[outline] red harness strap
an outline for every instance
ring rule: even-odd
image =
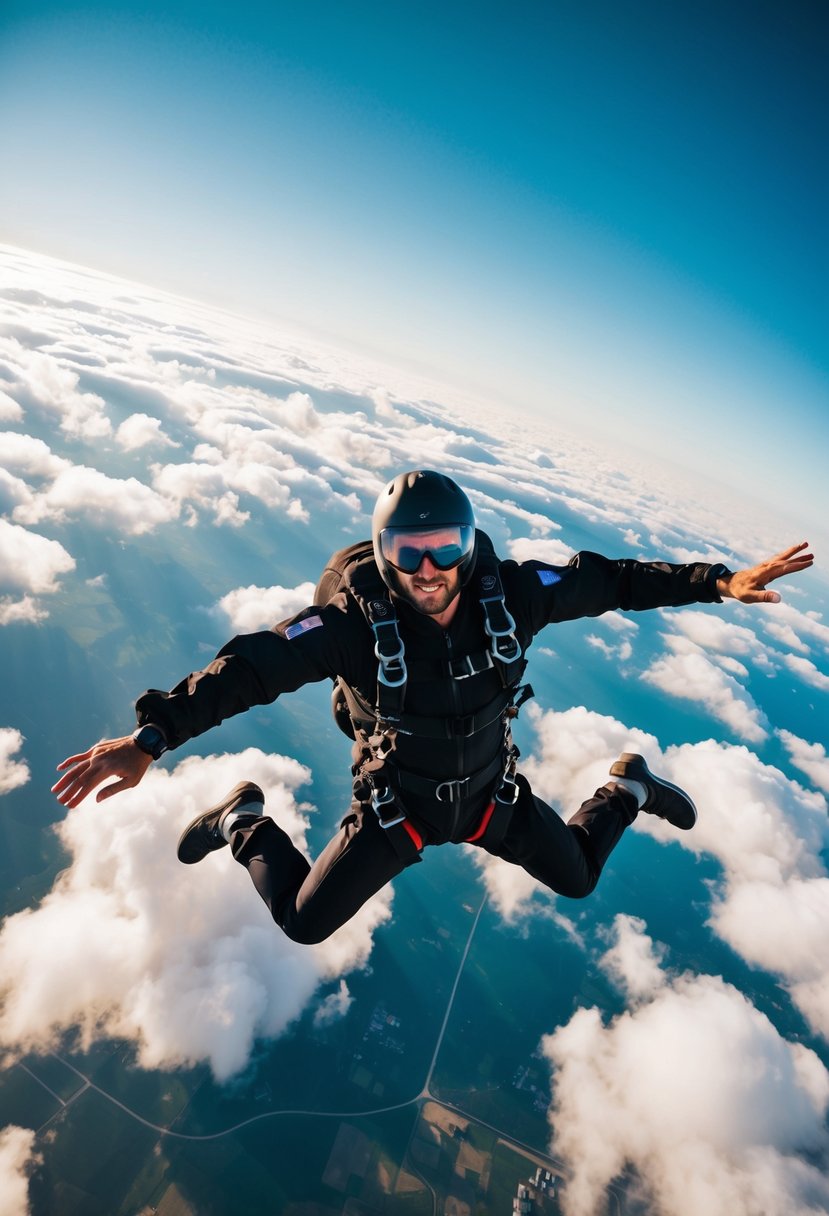
[[[402,820],[402,825],[413,842],[418,852],[421,852],[424,846],[422,838],[407,818]]]
[[[478,828],[474,834],[468,838],[466,838],[466,842],[473,843],[480,839],[485,833],[488,827],[495,808],[495,802],[493,799],[485,811],[480,824]]]

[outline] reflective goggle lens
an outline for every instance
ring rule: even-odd
[[[412,529],[392,528],[383,530],[380,534],[380,543],[383,556],[390,565],[406,574],[415,574],[427,554],[437,569],[447,571],[459,565],[472,553],[475,539],[474,527],[466,525],[452,525],[438,530],[424,532]]]

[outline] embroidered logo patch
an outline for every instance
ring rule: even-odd
[[[542,584],[548,586],[553,585],[561,581],[563,575],[559,572],[551,569],[539,569],[537,573]]]
[[[319,616],[313,615],[296,622],[285,629],[284,635],[286,639],[292,639],[306,632],[323,625],[323,621]]]

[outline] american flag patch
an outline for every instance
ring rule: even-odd
[[[313,615],[302,619],[287,627],[284,632],[285,638],[290,640],[306,632],[323,625],[322,619],[317,615]]]

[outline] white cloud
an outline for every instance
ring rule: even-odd
[[[115,440],[125,451],[134,451],[147,446],[179,446],[163,432],[161,420],[142,413],[135,413],[123,421],[118,428],[115,434]]]
[[[631,642],[625,639],[615,646],[611,645],[597,635],[589,634],[585,639],[587,643],[603,654],[606,659],[626,662],[632,657],[633,649]]]
[[[176,503],[177,508],[186,503],[192,503],[212,513],[217,524],[229,523],[233,526],[241,526],[249,517],[249,513],[240,511],[238,495],[227,488],[227,482],[223,469],[208,464],[185,463],[176,465],[168,465],[156,470],[154,477],[154,486],[163,501]]]
[[[612,611],[603,614],[601,618],[601,623],[615,632],[639,632],[639,624],[629,616],[620,611]]]
[[[829,655],[829,627],[824,623],[821,614],[812,611],[804,612],[785,602],[781,602],[760,613],[758,617],[759,624],[765,628],[779,640],[788,639],[794,634],[795,641],[788,641],[793,648],[801,650],[808,649],[803,643],[802,638],[807,637],[811,643],[817,644]],[[787,589],[784,585],[782,595],[799,589],[795,587]]]
[[[306,582],[294,588],[285,588],[279,585],[268,588],[261,588],[254,585],[235,589],[221,598],[213,610],[223,613],[237,632],[246,633],[268,628],[293,615],[313,603],[315,584]]]
[[[709,740],[668,750],[671,772],[680,785],[696,791],[703,808],[694,831],[682,834],[682,844],[693,851],[710,853],[721,861],[731,884],[759,881],[785,887],[795,878],[815,878],[824,876],[819,854],[829,842],[829,827],[825,799],[786,777],[779,769],[765,764],[747,747],[722,745]]]
[[[4,626],[17,623],[37,624],[48,618],[49,613],[38,601],[29,595],[24,595],[21,600],[16,600],[11,597],[0,598],[0,626]]]
[[[36,594],[53,594],[59,589],[59,577],[75,568],[75,561],[60,543],[27,530],[0,518],[0,589],[30,592]]]
[[[482,874],[488,898],[504,921],[511,924],[534,913],[549,913],[553,907],[554,894],[521,868],[470,844],[466,850]]]
[[[809,647],[799,638],[790,624],[779,624],[773,621],[766,621],[765,626],[766,632],[783,645],[803,653],[809,653]]]
[[[12,758],[21,750],[24,741],[24,737],[19,730],[7,727],[0,727],[0,795],[4,795],[28,782],[30,778],[30,771],[26,762]]]
[[[706,852],[718,858],[724,867],[725,884],[715,893],[710,922],[715,931],[748,961],[775,973],[784,981],[792,998],[815,1031],[829,1040],[829,963],[823,943],[829,916],[829,881],[819,856],[829,843],[829,824],[825,799],[793,782],[743,747],[724,747],[710,741],[677,749],[672,758],[673,779],[684,788],[699,790],[704,807],[695,830],[680,842],[695,852]],[[784,943],[780,937],[783,925],[790,934]]]
[[[300,499],[292,499],[286,510],[286,516],[306,524],[310,523],[311,519],[310,513],[303,505]]]
[[[14,400],[11,396],[3,391],[0,391],[0,421],[5,422],[19,422],[23,417],[23,411],[18,402]]]
[[[623,750],[653,756],[661,754],[658,743],[654,737],[637,728],[628,728],[620,721],[600,715],[583,707],[576,707],[561,713],[554,711],[543,712],[537,704],[529,704],[524,711],[536,731],[538,743],[531,754],[522,759],[521,767],[536,793],[544,800],[561,808],[566,818],[570,818],[593,792],[608,781],[609,767]]]
[[[328,1025],[345,1016],[353,1001],[346,981],[341,979],[337,990],[329,994],[321,1001],[314,1014],[314,1025],[320,1027]]]
[[[5,469],[0,468],[0,514],[8,514],[16,507],[30,502],[32,498],[32,491],[26,482],[12,474]]]
[[[529,706],[526,712],[537,732],[539,745],[521,766],[538,796],[565,809],[568,819],[593,789],[605,783],[610,763],[622,750],[643,753],[651,768],[690,793],[697,805],[700,817],[692,832],[678,832],[653,816],[639,815],[633,827],[665,843],[674,842],[696,854],[714,856],[723,866],[723,879],[714,889],[710,922],[713,929],[747,960],[777,974],[815,1031],[829,1039],[829,959],[820,943],[829,914],[827,891],[829,881],[819,856],[829,843],[829,824],[825,798],[804,788],[742,746],[723,745],[711,740],[661,750],[655,737],[581,707],[558,713]],[[804,949],[785,949],[769,921],[773,917],[788,930],[790,941],[799,936]]]
[[[782,659],[790,669],[802,679],[804,683],[823,691],[829,690],[829,677],[816,666],[812,661],[802,657],[789,654],[785,654]]]
[[[553,922],[582,948],[584,943],[581,935],[572,920],[557,910],[555,893],[535,879],[522,868],[497,857],[474,845],[464,845],[465,850],[481,873],[487,898],[506,925],[517,926],[525,933],[529,918],[543,918]]]
[[[815,1162],[829,1150],[824,1120],[829,1098],[829,1074],[815,1053],[783,1039],[769,1020],[729,984],[710,976],[659,979],[649,938],[634,946],[643,924],[629,919],[616,923],[617,944],[605,966],[626,976],[645,974],[637,995],[645,1003],[604,1025],[597,1009],[579,1009],[569,1022],[542,1040],[543,1050],[553,1066],[552,1151],[563,1159],[571,1174],[562,1193],[564,1216],[597,1216],[605,1210],[606,1187],[628,1167],[636,1169],[648,1208],[671,1216],[815,1216],[829,1204],[829,1180]]]
[[[35,1131],[13,1125],[9,1125],[0,1130],[0,1216],[29,1216],[30,1211],[29,1196],[29,1176],[41,1159],[34,1149]]]
[[[601,967],[620,988],[631,1002],[637,1002],[653,997],[665,983],[665,974],[660,965],[665,955],[665,947],[655,944],[645,931],[645,922],[640,918],[620,914],[615,918],[613,932],[613,943],[600,960]]]
[[[817,742],[811,744],[786,730],[780,729],[776,733],[786,748],[793,764],[808,776],[814,785],[829,795],[829,757],[824,746]]]
[[[52,479],[62,470],[71,466],[69,461],[55,455],[46,443],[31,436],[14,432],[1,432],[0,437],[0,448],[3,454],[2,461],[5,469],[32,477]]]
[[[751,696],[734,678],[700,652],[667,655],[655,660],[640,678],[674,697],[696,701],[705,707],[707,711],[730,727],[734,732],[749,741],[760,742],[767,737],[768,721]]]
[[[756,652],[761,645],[755,632],[751,629],[728,620],[710,611],[688,610],[661,612],[673,632],[682,634],[698,646],[706,650],[731,655],[749,656]]]
[[[63,365],[50,354],[40,351],[27,350],[15,340],[8,340],[3,344],[18,377],[18,382],[35,400],[60,417],[60,428],[72,437],[90,441],[108,436],[112,430],[111,422],[105,414],[106,404],[98,395],[79,391],[79,375]]]
[[[78,465],[62,470],[50,486],[36,494],[30,504],[15,511],[15,518],[24,523],[34,524],[48,519],[62,522],[68,519],[81,518],[99,527],[123,532],[129,535],[139,535],[154,531],[158,526],[176,518],[179,510],[178,503],[160,495],[135,478],[122,479],[110,477],[94,468]]]
[[[278,808],[279,823],[303,850],[307,824],[293,793],[310,775],[297,761],[249,749],[240,754],[185,759],[173,771],[151,770],[139,789],[123,793],[103,806],[90,799],[68,813],[58,832],[73,859],[39,907],[7,917],[0,932],[0,981],[6,993],[0,1021],[0,1042],[11,1055],[49,1049],[63,1032],[75,1026],[84,1045],[104,1036],[134,1040],[143,1068],[172,1068],[206,1060],[220,1081],[244,1069],[256,1037],[275,1038],[308,1006],[321,980],[332,979],[366,963],[375,927],[389,917],[390,890],[374,898],[348,924],[319,946],[295,945],[276,928],[245,873],[226,849],[184,869],[175,857],[175,839],[185,823],[243,775],[263,786],[269,806]]]
[[[659,547],[665,556],[678,563],[691,563],[695,562],[714,563],[722,561],[724,557],[723,550],[708,543],[698,542],[690,546],[663,544]],[[652,538],[655,542],[658,538]]]
[[[557,539],[549,538],[535,538],[519,537],[509,540],[508,545],[508,550],[511,557],[518,562],[534,560],[552,565],[566,566],[573,555],[573,549]]]
[[[812,1027],[829,1039],[829,969],[826,958],[827,927],[829,923],[829,876],[808,879],[792,878],[784,885],[774,881],[757,880],[732,885],[726,897],[716,902],[713,910],[712,923],[718,934],[749,962],[787,977],[790,994]]]

